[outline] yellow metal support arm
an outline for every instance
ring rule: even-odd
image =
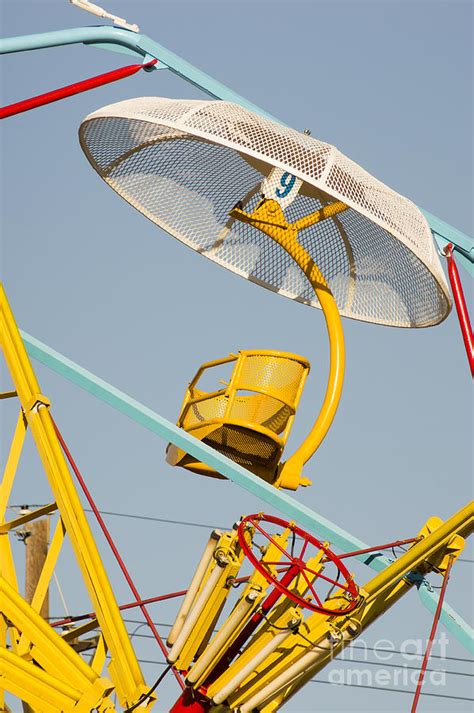
[[[50,402],[41,392],[5,294],[0,284],[0,345],[20,403],[21,409],[0,488],[0,573],[3,585],[0,613],[13,622],[16,618],[7,614],[8,609],[13,603],[13,591],[16,604],[21,600],[26,608],[21,617],[21,626],[16,624],[17,634],[10,625],[10,640],[15,654],[24,661],[28,656],[28,645],[44,626],[52,635],[42,635],[34,646],[36,658],[47,672],[52,657],[44,653],[51,650],[48,641],[60,642],[72,655],[77,666],[76,652],[44,622],[40,625],[35,617],[42,618],[33,610],[39,606],[46,591],[65,531],[69,538],[101,630],[111,657],[109,671],[122,706],[133,705],[148,690],[90,528],[55,431],[49,410]],[[33,599],[33,607],[25,603],[17,593],[18,588],[8,535],[11,524],[5,521],[5,512],[15,476],[27,428],[31,431],[55,500],[55,505],[46,506],[50,512],[57,507],[61,519]],[[58,675],[63,670],[65,682],[72,685],[73,678],[66,674],[58,660],[51,674]],[[80,657],[85,675],[96,679],[97,675]],[[148,710],[154,702],[154,697],[149,697],[142,706]],[[36,621],[34,627],[30,626],[32,620]]]
[[[236,207],[230,213],[231,217],[250,224],[270,237],[282,247],[293,259],[307,277],[313,288],[321,306],[325,319],[329,339],[330,355],[330,363],[327,387],[322,407],[310,433],[296,451],[281,467],[275,486],[295,489],[300,485],[307,485],[311,482],[301,476],[303,466],[312,456],[321,444],[333,421],[341,397],[345,365],[345,353],[343,329],[336,301],[322,273],[311,257],[298,241],[299,231],[346,210],[347,206],[342,201],[331,204],[291,224],[287,222],[282,209],[275,200],[263,200],[251,215]]]
[[[75,710],[87,713],[95,708],[102,712],[112,707],[112,702],[106,700],[113,689],[113,684],[93,671],[88,665],[59,635],[15,590],[4,578],[0,577],[0,610],[3,616],[16,625],[31,642],[29,657],[0,648],[0,681],[3,687],[41,710],[45,710],[45,704],[49,706],[46,710]],[[41,691],[44,699],[39,706],[35,698]],[[31,665],[31,659],[39,665]]]
[[[438,518],[431,518],[420,532],[421,539],[396,561],[376,576],[360,589],[361,597],[360,607],[345,617],[323,617],[319,614],[310,615],[301,630],[305,638],[296,633],[288,645],[286,655],[282,655],[269,666],[268,659],[260,668],[244,695],[232,698],[232,706],[238,706],[241,713],[249,713],[256,708],[265,713],[276,711],[355,639],[417,584],[428,571],[442,571],[448,556],[457,558],[462,550],[465,538],[474,531],[474,503],[470,502],[444,523]],[[309,641],[313,642],[313,647],[307,645]]]

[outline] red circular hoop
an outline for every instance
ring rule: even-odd
[[[237,530],[239,542],[245,555],[260,574],[281,593],[300,606],[327,615],[338,615],[346,614],[354,610],[359,602],[358,588],[346,567],[338,556],[325,546],[315,537],[295,525],[277,517],[261,514],[249,515],[242,519]],[[252,550],[252,543],[248,543],[244,533],[249,524],[262,534],[288,558],[290,566],[296,566],[307,582],[309,590],[318,603],[314,604],[291,590],[277,579],[254,554]],[[321,602],[305,572],[309,572],[313,578],[313,582],[319,578],[328,582],[341,589],[345,590],[347,598],[347,605],[342,608],[330,609]],[[295,557],[282,548],[273,538],[260,527],[261,522],[276,524],[302,538],[303,542],[299,557]],[[302,558],[309,543],[324,553],[325,559],[333,563],[342,577],[341,581],[334,580],[321,573],[316,573],[308,568]]]

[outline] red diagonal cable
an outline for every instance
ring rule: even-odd
[[[129,573],[115,544],[83,478],[61,434],[53,418],[52,422],[57,436],[62,448],[92,510],[122,572],[133,594],[138,602],[140,602],[139,606],[149,626],[152,631],[159,646],[166,659],[168,654],[167,648],[158,632],[152,619]],[[174,676],[183,690],[185,686],[180,675],[173,667]]]
[[[120,611],[122,611],[141,606],[183,596],[187,593],[187,589],[153,597],[143,600],[131,602],[118,607]],[[54,628],[61,627],[87,619],[92,619],[96,617],[95,611],[90,613],[68,616],[62,619],[49,624]],[[249,580],[248,576],[245,580]]]
[[[461,330],[466,352],[471,371],[471,375],[474,376],[474,339],[467,306],[464,295],[460,278],[456,263],[453,257],[453,244],[449,243],[444,250],[448,265],[448,273],[454,300]]]
[[[57,89],[10,105],[0,108],[0,119],[3,119],[65,98],[114,82],[132,75],[136,73],[141,69],[146,69],[151,67],[157,63],[156,59],[144,64],[138,64],[130,65],[93,77]]]
[[[454,559],[453,555],[450,555],[447,567],[445,572],[437,606],[426,650],[423,660],[418,680],[414,699],[411,710],[411,713],[415,713],[417,708],[425,673],[427,666],[431,650],[442,608],[444,597],[450,574],[451,569]]]
[[[414,538],[410,538],[403,540],[397,540],[390,543],[385,544],[367,548],[337,555],[339,559],[342,559],[369,553],[374,552],[385,549],[389,549],[407,544],[413,543],[419,540],[419,536]]]

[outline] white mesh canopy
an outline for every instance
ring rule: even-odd
[[[123,198],[167,232],[210,259],[252,281],[304,304],[320,306],[305,275],[279,245],[252,225],[229,218],[229,211],[240,201],[247,212],[252,212],[261,198],[261,183],[277,167],[304,181],[294,199],[284,210],[290,223],[338,199],[350,208],[299,233],[299,240],[326,277],[342,315],[365,321],[401,327],[424,327],[439,323],[450,311],[449,292],[426,219],[413,203],[390,189],[329,144],[255,114],[235,104],[219,101],[180,100],[146,97],[119,102],[103,108],[86,117],[80,127],[80,143],[94,169]]]

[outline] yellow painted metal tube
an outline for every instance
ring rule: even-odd
[[[342,392],[345,366],[345,349],[342,323],[337,304],[323,275],[318,267],[306,251],[298,242],[292,234],[278,242],[295,261],[310,281],[321,306],[324,316],[329,339],[330,363],[327,387],[323,403],[317,418],[309,434],[296,451],[283,466],[280,477],[285,478],[285,471],[289,474],[296,470],[299,474],[303,466],[312,456],[321,444],[331,425],[337,410]]]
[[[334,216],[346,210],[350,207],[341,201],[335,201],[308,215],[296,221],[292,225],[292,227],[299,231],[313,225],[326,219]]]
[[[214,568],[210,574],[199,595],[195,601],[177,637],[175,642],[168,655],[167,660],[170,663],[174,663],[178,660],[180,653],[188,638],[188,637],[207,603],[212,592],[217,585],[221,576],[223,567],[219,562],[216,562]]]
[[[0,525],[0,534],[4,534],[21,526],[27,523],[43,517],[56,511],[58,508],[56,503],[51,503],[51,504],[40,507],[35,510],[11,520]]]
[[[338,407],[342,392],[345,364],[345,349],[342,323],[336,301],[321,271],[309,254],[298,241],[298,231],[345,210],[346,206],[341,201],[325,207],[291,224],[287,222],[283,210],[275,200],[264,200],[251,215],[236,207],[229,213],[232,217],[247,223],[260,230],[277,242],[292,258],[309,280],[318,299],[324,315],[329,339],[330,355],[330,362],[327,388],[321,409],[312,430],[297,450],[281,468],[275,486],[296,490],[299,485],[307,485],[311,482],[301,477],[302,468],[320,446],[331,425]]]
[[[335,622],[329,622],[327,617],[313,615],[307,622],[308,626],[315,624],[312,639],[316,646],[302,656],[292,660],[271,680],[240,706],[240,713],[249,713],[257,706],[262,710],[267,710],[267,706],[280,693],[278,698],[279,704],[286,702],[309,680],[335,658],[350,642],[364,631],[379,617],[387,611],[415,585],[415,581],[403,577],[410,571],[418,571],[425,566],[430,569],[429,561],[450,545],[452,539],[458,535],[465,538],[473,532],[474,522],[474,503],[470,502],[423,539],[411,546],[409,550],[388,567],[363,586],[364,600],[359,611],[350,616],[339,625]],[[340,628],[340,640],[335,644],[330,642],[328,637],[333,626]]]
[[[4,526],[4,520],[9,498],[10,496],[23,447],[25,439],[27,427],[26,419],[22,410],[20,409],[12,442],[5,466],[2,479],[0,486],[0,521]]]
[[[73,687],[82,694],[89,689],[95,689],[100,696],[112,688],[112,684],[107,679],[99,677],[87,664],[77,652],[64,641],[59,635],[13,588],[4,578],[0,576],[0,612],[14,623],[32,643],[32,654],[34,659],[44,671],[56,676],[63,681],[67,681],[67,685]]]
[[[448,543],[451,538],[458,534],[465,538],[474,532],[474,501],[471,501],[430,534],[415,544],[401,557],[363,586],[366,593],[366,602],[368,603],[374,598],[380,598],[381,594],[397,580],[408,572],[417,568],[423,561],[429,561],[432,556]]]
[[[293,635],[293,631],[289,630],[277,631],[269,642],[258,651],[258,653],[219,690],[213,696],[213,703],[217,705],[223,703],[243,682],[253,671],[257,670],[259,665],[285,641],[289,637]]]
[[[120,688],[121,703],[128,705],[148,690],[122,618],[90,528],[54,429],[49,411],[49,401],[41,392],[4,291],[0,284],[0,343],[25,416],[29,426],[67,532],[99,623],[105,636],[112,659],[112,667],[115,673],[114,681]]]
[[[200,561],[196,569],[186,594],[167,639],[168,646],[173,646],[181,630],[194,602],[207,570],[210,564],[219,540],[222,533],[216,530],[212,532]]]
[[[236,607],[204,652],[199,658],[187,676],[187,683],[194,685],[202,678],[211,664],[218,661],[223,650],[229,639],[235,631],[250,614],[255,605],[255,602],[259,595],[258,591],[251,591]]]
[[[324,654],[331,655],[331,645],[328,639],[325,639],[315,648],[306,653],[267,684],[259,690],[239,707],[240,713],[250,713],[270,699],[279,691],[284,687],[289,685],[309,668]]]
[[[0,650],[0,664],[2,687],[13,695],[28,703],[38,710],[47,710],[53,713],[60,713],[72,710],[80,697],[80,692],[68,683],[25,661],[8,650]]]

